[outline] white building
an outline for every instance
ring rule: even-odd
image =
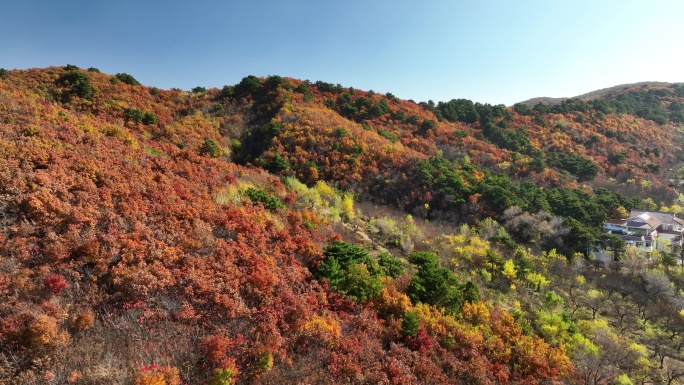
[[[664,251],[669,251],[670,246],[675,245],[682,245],[682,241],[684,234],[684,221],[672,213],[654,212],[639,210],[632,210],[629,217],[625,219],[612,219],[604,223],[603,229],[608,232],[619,236],[625,241],[628,246],[634,246],[638,251],[642,253],[655,250]]]

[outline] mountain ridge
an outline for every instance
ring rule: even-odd
[[[558,104],[564,101],[572,99],[587,100],[601,98],[607,96],[616,91],[643,86],[668,86],[678,84],[683,84],[680,82],[673,83],[669,82],[645,81],[643,82],[627,83],[600,89],[572,97],[539,97],[531,98],[517,103],[528,105],[531,107],[539,103],[550,104]]]

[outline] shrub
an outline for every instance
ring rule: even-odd
[[[437,255],[427,252],[413,252],[408,260],[419,268],[412,278],[409,287],[408,294],[414,302],[422,302],[442,307],[448,312],[452,314],[458,314],[461,310],[463,303],[467,301],[479,300],[479,292],[474,284],[461,285],[455,275],[449,270],[440,266]]]
[[[226,353],[231,345],[231,341],[223,335],[214,335],[206,338],[202,344],[202,349],[205,357],[210,363],[218,364],[224,361],[227,357]]]
[[[513,108],[518,114],[526,116],[534,114],[532,108],[525,104],[521,103],[517,103],[515,104],[514,104]]]
[[[131,121],[135,123],[142,123],[146,125],[154,124],[158,122],[158,118],[155,113],[145,112],[139,109],[131,108],[127,108],[123,110],[126,121]]]
[[[80,68],[79,67],[74,65],[68,64],[64,67],[65,70],[70,71],[76,70]]]
[[[285,206],[279,199],[268,194],[265,190],[252,188],[250,187],[243,192],[243,195],[251,200],[255,204],[258,202],[262,204],[267,210],[271,211],[275,211],[280,208],[285,208]]]
[[[40,129],[37,127],[33,125],[28,125],[24,130],[24,135],[30,137],[35,136],[40,134]]]
[[[239,84],[234,87],[234,92],[239,95],[250,94],[256,92],[261,87],[262,83],[261,79],[253,75],[249,75],[241,80]]]
[[[115,76],[118,80],[126,84],[131,85],[140,85],[140,84],[132,75],[124,73],[117,73]]]
[[[396,121],[404,122],[405,121],[407,116],[403,110],[394,110],[396,111],[392,111],[390,115],[393,120],[398,120]]]
[[[107,126],[103,128],[102,127],[101,131],[105,136],[110,137],[114,137],[123,140],[124,144],[131,146],[133,148],[137,148],[138,144],[137,140],[134,136],[127,132],[122,128],[115,126]]]
[[[366,250],[361,247],[344,242],[336,241],[325,247],[324,252],[326,258],[321,264],[317,273],[318,277],[325,277],[333,289],[358,301],[365,301],[379,295],[384,287],[380,279],[383,271],[377,261],[371,257]]]
[[[258,354],[256,361],[256,374],[262,374],[268,372],[272,368],[273,364],[273,356],[272,352],[268,351],[263,351]]]
[[[222,151],[220,147],[213,140],[209,139],[207,139],[203,144],[200,150],[200,153],[208,156],[214,158],[220,157],[222,155]]]
[[[5,76],[9,74],[9,71],[4,68],[0,68],[0,78]]]
[[[267,87],[272,88],[277,88],[278,86],[286,83],[286,81],[283,77],[276,75],[272,75],[267,78],[265,83]]]
[[[84,310],[86,311],[81,311],[77,312],[72,316],[71,321],[72,326],[77,330],[81,331],[86,330],[92,326],[95,320],[93,312],[89,310]]]
[[[566,153],[560,152],[554,152],[549,154],[549,163],[553,166],[569,172],[577,177],[579,181],[592,180],[597,175],[599,168],[597,164],[590,159],[573,152]]]
[[[50,274],[44,278],[44,286],[47,293],[51,295],[57,295],[63,290],[69,287],[68,283],[66,281],[62,275],[56,274]]]
[[[364,263],[357,264],[352,264],[346,267],[345,282],[340,291],[348,295],[356,301],[365,301],[378,296],[381,292],[384,286],[380,280],[380,276],[377,272],[377,265],[369,264],[368,266]],[[374,273],[370,271],[374,269]]]
[[[134,385],[180,385],[181,383],[180,374],[177,368],[168,366],[160,367],[154,364],[141,368]]]
[[[334,130],[334,136],[338,138],[342,138],[346,136],[347,135],[347,131],[342,127],[339,127]]]
[[[115,137],[121,139],[125,138],[126,137],[126,133],[120,128],[116,126],[106,126],[101,129],[101,131],[105,136],[110,137]]]
[[[59,332],[58,326],[56,322],[52,317],[42,314],[34,318],[28,325],[23,334],[23,341],[28,347],[37,348],[43,346],[58,344],[61,340],[64,340],[65,335]]]
[[[192,88],[191,92],[194,93],[203,93],[207,91],[205,87],[201,87],[200,86]]]
[[[221,98],[227,98],[233,96],[235,92],[234,86],[226,85],[225,85],[218,96]]]
[[[287,170],[291,167],[291,165],[287,159],[281,155],[277,153],[276,153],[271,160],[268,165],[268,167],[271,171],[276,172]]]
[[[234,364],[224,368],[219,368],[214,370],[214,374],[209,383],[211,385],[231,385],[235,384],[238,371]]]
[[[94,92],[94,90],[89,81],[88,77],[83,72],[77,71],[71,71],[60,77],[56,83],[61,86],[68,88],[63,94],[63,97],[67,100],[74,95],[84,99],[90,99]]]
[[[158,118],[155,113],[145,112],[143,116],[142,121],[143,124],[148,125],[153,124],[158,122]]]
[[[466,131],[459,129],[455,129],[453,133],[453,136],[459,138],[463,138],[468,136],[468,134]]]
[[[144,112],[141,110],[133,108],[125,108],[124,113],[125,118],[127,121],[131,121],[137,123],[143,122],[142,121],[144,117]]]
[[[396,96],[389,92],[388,91],[385,95],[388,99],[397,103],[401,102],[400,101],[400,99],[396,97]]]
[[[408,116],[405,121],[405,123],[410,124],[417,124],[419,120],[419,118],[417,115],[413,114],[413,115]]]
[[[384,274],[393,278],[395,278],[403,274],[406,268],[406,266],[404,262],[386,253],[382,253],[378,259],[378,263],[381,267]]]
[[[417,316],[414,312],[406,312],[401,323],[402,329],[401,331],[402,335],[407,336],[415,337],[418,330],[420,326],[419,320]]]
[[[263,126],[263,129],[267,135],[272,137],[276,136],[281,133],[283,129],[282,124],[276,121],[272,121],[267,124],[267,125]]]
[[[379,135],[389,140],[390,142],[395,143],[399,140],[398,139],[396,136],[389,132],[381,129],[380,128],[377,132]]]
[[[305,83],[301,84],[295,88],[295,91],[299,93],[304,95],[304,101],[311,101],[313,98],[310,89],[309,85]]]
[[[93,67],[89,67],[87,70],[87,71],[95,73],[100,73],[100,70],[97,68]]]
[[[435,122],[434,120],[426,119],[421,123],[420,130],[421,132],[425,132],[436,129],[435,128]]]
[[[301,337],[298,341],[305,345],[311,342],[324,345],[331,347],[341,338],[341,329],[339,321],[334,316],[329,313],[321,315],[313,314],[301,328],[300,333]]]

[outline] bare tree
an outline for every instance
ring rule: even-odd
[[[671,300],[675,297],[675,293],[668,277],[664,273],[657,271],[648,271],[643,276],[646,291],[653,300],[658,299],[669,302]]]
[[[663,368],[663,373],[665,377],[665,381],[667,385],[677,384],[681,384],[684,379],[684,362],[679,359],[667,358],[664,363]]]

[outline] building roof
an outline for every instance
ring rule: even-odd
[[[637,216],[630,216],[627,221],[627,225],[628,227],[649,229],[647,228],[656,229],[662,224],[657,218],[652,216],[648,213],[643,213]]]
[[[678,218],[673,213],[653,212],[641,210],[632,210],[628,219],[610,219],[605,222],[605,224],[617,225],[630,228],[648,230],[656,230],[663,225],[674,226],[684,226],[684,219]]]
[[[648,215],[649,217],[654,218],[662,224],[669,225],[678,224],[682,225],[684,222],[682,219],[676,217],[675,213],[654,212],[641,210],[632,210],[630,213],[630,218],[638,217],[644,214]]]

